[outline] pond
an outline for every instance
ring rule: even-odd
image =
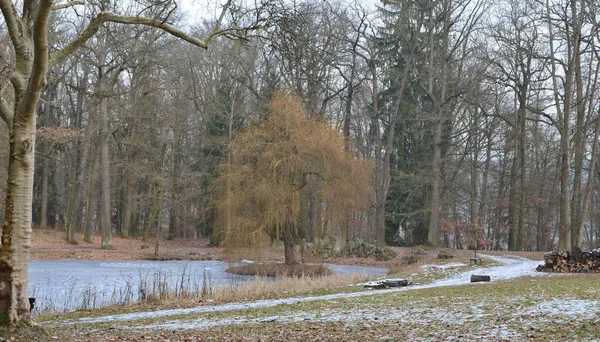
[[[32,260],[29,264],[29,295],[37,299],[34,314],[42,312],[62,312],[80,309],[90,309],[111,304],[130,303],[150,293],[155,294],[186,291],[198,293],[221,286],[238,284],[255,278],[254,276],[244,276],[225,273],[226,269],[236,264],[220,261],[110,261],[88,260]],[[324,264],[337,274],[359,274],[380,277],[387,275],[387,269],[355,266]]]

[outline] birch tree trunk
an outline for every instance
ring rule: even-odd
[[[47,24],[52,4],[52,0],[32,1],[24,2],[22,17],[18,17],[18,12],[11,1],[1,0],[0,7],[15,51],[16,65],[11,77],[14,94],[12,110],[4,99],[0,99],[0,115],[7,124],[9,131],[9,146],[10,151],[5,210],[0,249],[0,325],[5,326],[31,322],[28,297],[28,262],[31,245],[31,227],[36,123],[35,111],[45,80],[48,58],[47,33]]]
[[[64,61],[96,33],[105,22],[150,26],[163,30],[176,37],[204,49],[220,36],[235,37],[237,33],[259,28],[260,15],[256,23],[250,24],[248,29],[242,28],[231,31],[221,29],[221,24],[231,5],[232,0],[225,4],[212,30],[206,39],[195,38],[157,18],[150,18],[125,16],[109,12],[101,12],[70,42],[54,53],[50,60],[48,53],[48,19],[52,11],[78,5],[81,2],[68,2],[53,6],[53,0],[28,0],[20,1],[0,0],[0,8],[14,53],[15,65],[11,72],[12,97],[7,99],[0,93],[0,118],[5,121],[9,132],[9,159],[4,220],[2,224],[2,231],[0,251],[0,326],[8,326],[32,322],[30,314],[28,296],[28,262],[31,245],[31,230],[34,162],[36,130],[36,117],[35,112],[42,90],[45,85],[48,67],[56,65]]]

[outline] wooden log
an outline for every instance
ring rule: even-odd
[[[473,275],[475,274],[471,275],[471,282],[488,282],[491,280],[489,275]]]
[[[367,283],[364,283],[363,286],[364,287],[372,289],[381,289],[385,288],[385,286],[382,282],[378,280],[379,281],[371,281]]]
[[[404,279],[385,279],[387,280],[382,280],[382,283],[387,287],[401,287],[408,286],[408,281]]]
[[[401,287],[408,286],[409,284],[408,280],[402,279],[385,279],[381,280],[373,281],[363,284],[363,287],[368,288],[380,289],[394,287]]]

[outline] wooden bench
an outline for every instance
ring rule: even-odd
[[[470,266],[477,265],[482,265],[482,263],[481,258],[470,258]]]

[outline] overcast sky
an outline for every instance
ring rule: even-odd
[[[203,18],[210,19],[215,19],[221,13],[222,7],[226,2],[226,0],[178,0],[178,4],[179,8],[184,15],[184,19],[188,25],[193,25],[200,22]]]
[[[185,19],[189,24],[193,24],[199,21],[204,17],[204,18],[211,13],[215,13],[220,6],[220,2],[217,0],[179,0],[178,5],[183,14]]]
[[[226,3],[226,0],[178,0],[178,6],[184,16],[187,25],[193,25],[199,22],[204,18],[216,19],[216,18],[220,13],[223,4]],[[378,0],[357,0],[361,3],[374,7],[381,2]],[[247,2],[254,3],[254,0],[237,0]],[[355,0],[341,0],[341,2],[352,2]],[[301,2],[301,0],[296,1]]]

